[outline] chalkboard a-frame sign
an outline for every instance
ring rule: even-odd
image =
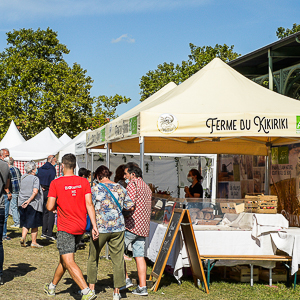
[[[197,279],[200,279],[204,284],[205,289],[206,293],[209,293],[203,267],[195,237],[189,212],[187,209],[174,209],[167,229],[163,240],[150,277],[151,281],[153,276],[157,279],[153,288],[154,291],[157,291],[161,278],[165,268],[166,264],[174,243],[180,227],[181,227],[182,232],[192,272],[194,281],[196,287],[198,286]]]

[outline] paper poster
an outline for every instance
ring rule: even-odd
[[[241,199],[241,186],[240,182],[229,182],[229,199]]]

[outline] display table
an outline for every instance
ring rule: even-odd
[[[280,250],[285,252],[289,255],[292,256],[292,260],[291,273],[292,275],[297,272],[299,267],[300,261],[300,228],[293,228],[291,227],[283,232],[271,233],[271,236],[274,243],[276,247]]]
[[[270,231],[277,230],[276,223],[280,223],[288,226],[284,217],[278,214],[270,215],[262,215],[257,218],[253,215],[253,223],[257,219],[256,232],[259,232],[259,238],[252,236],[252,230],[243,230],[226,226],[206,226],[204,225],[194,226],[196,240],[199,249],[200,255],[274,255],[276,249],[272,242],[270,233],[265,226],[268,222]],[[181,235],[178,235],[166,264],[174,268],[174,275],[177,280],[181,278],[183,274],[182,267],[189,267],[188,255]],[[160,246],[165,234],[167,227],[163,225],[152,222],[150,224],[150,234],[146,244],[147,256],[151,261],[155,262]],[[242,264],[249,264],[258,265],[267,268],[271,268],[275,267],[275,262],[269,261],[224,261],[218,261],[216,265],[221,265],[232,266]],[[264,219],[269,221],[264,223]],[[299,235],[299,244],[300,242],[300,233]]]

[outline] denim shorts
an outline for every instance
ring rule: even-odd
[[[82,237],[82,235],[76,235],[70,234],[66,232],[62,231],[58,231],[57,234],[57,247],[59,251],[59,254],[62,255],[76,252],[77,246],[80,242]]]
[[[142,236],[139,236],[131,232],[126,230],[125,233],[125,240],[124,238],[125,245],[125,249],[127,249],[130,243],[132,246],[133,257],[144,257],[145,255],[145,240],[146,238]]]

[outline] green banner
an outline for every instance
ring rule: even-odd
[[[101,131],[100,141],[103,142],[105,141],[105,129],[104,127]]]
[[[132,118],[130,118],[130,129],[131,135],[133,135],[137,134],[137,116],[136,116]]]

